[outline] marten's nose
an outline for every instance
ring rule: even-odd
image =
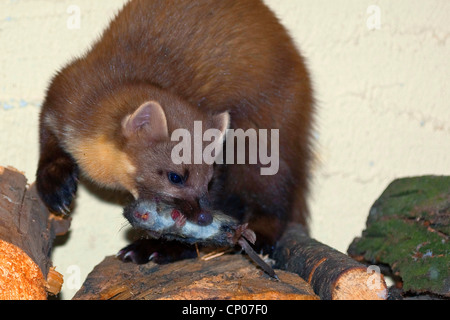
[[[200,212],[197,218],[197,224],[200,226],[206,226],[210,225],[213,221],[213,217],[211,213],[208,211],[204,211],[204,210]]]
[[[200,226],[206,226],[210,225],[213,221],[213,217],[211,213],[208,209],[210,205],[209,197],[205,194],[200,197],[193,199],[190,201],[188,200],[176,201],[176,204],[179,209],[186,217],[190,221]]]

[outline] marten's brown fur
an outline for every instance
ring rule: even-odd
[[[137,201],[157,199],[172,203],[193,220],[200,214],[199,224],[208,224],[207,207],[218,209],[248,223],[262,243],[272,245],[280,235],[288,221],[295,221],[305,224],[308,212],[306,201],[313,103],[310,79],[303,60],[286,31],[273,14],[260,0],[132,0],[124,7],[101,37],[84,56],[74,60],[53,78],[40,116],[40,159],[37,174],[37,184],[41,197],[54,212],[67,212],[76,190],[79,171],[99,185],[127,190],[132,193]],[[176,143],[170,141],[170,135],[176,128],[185,128],[192,132],[194,120],[202,121],[203,129],[216,128],[224,133],[227,128],[279,129],[279,172],[275,175],[261,176],[260,165],[174,165],[171,160],[171,151]],[[169,181],[167,175],[174,171],[184,179],[178,186]]]

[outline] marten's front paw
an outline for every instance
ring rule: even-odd
[[[161,243],[160,241],[153,239],[140,239],[124,248],[117,253],[116,257],[125,262],[132,262],[136,264],[144,264],[150,261],[160,264],[164,264],[180,260],[194,258],[197,256],[195,248],[178,242],[167,242]]]
[[[78,167],[71,159],[61,158],[44,165],[38,167],[36,185],[40,196],[51,212],[59,214],[66,215],[70,213],[70,206],[76,194],[78,181]]]

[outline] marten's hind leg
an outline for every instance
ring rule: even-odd
[[[41,198],[50,210],[55,213],[62,214],[68,214],[70,211],[70,206],[77,190],[79,169],[72,157],[61,148],[56,137],[43,124],[40,129],[40,158],[36,175],[36,184],[38,192]]]

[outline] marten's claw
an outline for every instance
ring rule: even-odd
[[[78,167],[70,160],[65,161],[55,161],[43,166],[38,169],[36,184],[40,196],[51,212],[65,216],[69,214],[71,210],[70,207],[73,199],[77,191],[78,179]]]
[[[152,239],[140,239],[131,244],[119,251],[116,255],[117,258],[125,262],[131,262],[137,264],[145,264],[151,261],[158,264],[163,264],[187,258],[194,258],[197,256],[195,248],[181,244],[177,242],[162,242]]]

